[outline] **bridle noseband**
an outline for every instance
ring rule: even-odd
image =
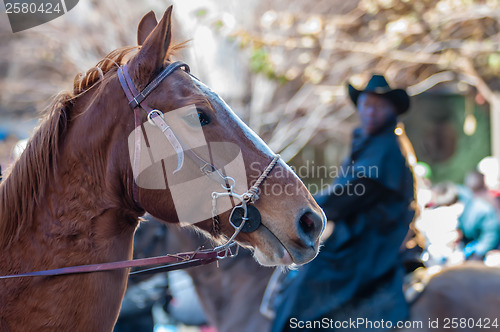
[[[176,172],[182,167],[185,153],[195,164],[199,165],[200,172],[221,185],[225,192],[212,192],[212,217],[214,224],[214,230],[218,229],[219,216],[217,209],[217,199],[221,197],[233,197],[240,201],[240,205],[235,206],[231,212],[230,223],[236,230],[226,243],[211,250],[198,250],[191,252],[125,261],[67,267],[58,269],[31,272],[19,274],[0,276],[0,280],[5,279],[23,277],[50,276],[85,273],[164,264],[168,265],[135,272],[153,272],[168,271],[207,264],[223,258],[237,256],[239,246],[233,241],[240,232],[253,232],[260,226],[260,214],[255,206],[249,205],[258,199],[258,189],[280,159],[279,154],[275,156],[248,191],[240,195],[233,191],[235,179],[224,175],[214,166],[190,150],[184,150],[181,142],[163,118],[163,113],[159,110],[149,107],[145,101],[149,94],[157,88],[164,79],[181,67],[191,76],[195,79],[189,72],[189,66],[182,62],[174,62],[169,65],[140,92],[136,88],[125,65],[118,68],[118,77],[124,92],[129,100],[129,104],[134,111],[135,125],[134,133],[135,137],[135,155],[132,167],[135,175],[139,167],[139,156],[141,152],[141,109],[147,113],[148,120],[159,128],[177,153],[178,161]],[[133,196],[137,203],[138,195],[138,185],[134,182]]]

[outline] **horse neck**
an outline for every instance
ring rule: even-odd
[[[140,212],[134,206],[127,174],[128,169],[127,134],[133,127],[133,116],[129,113],[117,117],[115,109],[129,110],[118,97],[110,94],[106,97],[95,93],[90,93],[75,102],[56,160],[56,172],[48,172],[49,177],[44,188],[39,188],[44,194],[36,196],[36,205],[30,227],[24,227],[10,247],[2,253],[3,257],[0,267],[1,274],[16,273],[128,259],[132,257],[133,236]],[[122,270],[53,279],[18,279],[9,283],[13,291],[0,296],[0,303],[10,303],[10,309],[25,305],[33,307],[29,312],[40,312],[40,317],[33,316],[32,322],[52,317],[52,323],[63,330],[78,330],[84,326],[70,324],[90,324],[101,330],[106,326],[112,326],[117,315],[126,286],[127,271]],[[83,308],[76,323],[73,314],[70,308]],[[37,289],[36,294],[30,292],[31,287]],[[54,305],[47,306],[48,297]],[[20,318],[14,315],[12,321]],[[85,329],[93,330],[88,325]]]
[[[124,98],[116,93],[105,93],[101,90],[116,91],[117,87],[112,86],[91,91],[76,101],[71,112],[67,129],[62,140],[56,161],[55,172],[50,173],[51,178],[45,188],[39,188],[46,193],[41,196],[35,212],[35,225],[40,235],[40,242],[50,242],[49,247],[57,247],[58,243],[83,251],[89,254],[96,252],[100,260],[109,255],[111,259],[129,257],[130,253],[124,256],[123,251],[113,250],[113,243],[126,241],[130,242],[140,213],[132,200],[132,183],[128,174],[131,169],[128,155],[127,136],[133,128],[133,115],[129,112]],[[118,110],[125,110],[121,115]]]

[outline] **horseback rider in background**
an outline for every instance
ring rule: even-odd
[[[341,167],[344,168],[330,188],[315,198],[328,217],[335,223],[333,234],[326,241],[317,258],[310,263],[300,268],[281,297],[281,301],[278,305],[272,332],[292,330],[297,327],[309,331],[328,329],[347,329],[343,322],[360,318],[374,322],[384,320],[386,327],[408,318],[409,310],[402,291],[404,271],[401,260],[400,246],[404,240],[414,215],[412,204],[414,200],[414,181],[412,172],[401,150],[395,131],[398,117],[409,110],[410,98],[404,89],[391,89],[383,75],[373,75],[364,90],[358,90],[349,84],[349,96],[357,108],[361,122],[360,128],[354,129],[351,152]],[[376,328],[368,326],[358,326],[361,330],[368,331]],[[384,330],[377,325],[377,331]]]

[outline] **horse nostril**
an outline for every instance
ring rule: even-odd
[[[317,238],[320,234],[322,227],[322,218],[316,214],[311,212],[306,212],[300,217],[298,222],[299,236],[302,241],[306,246],[311,247],[315,247],[315,243]]]
[[[311,213],[307,213],[303,215],[302,216],[299,221],[299,224],[302,230],[303,231],[308,234],[314,230],[314,223],[313,219],[308,215]]]

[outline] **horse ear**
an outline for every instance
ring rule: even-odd
[[[137,35],[137,39],[138,45],[142,45],[151,32],[152,32],[157,25],[158,23],[155,15],[153,11],[150,11],[150,12],[144,15],[140,22],[138,26]]]
[[[155,26],[144,41],[140,50],[133,59],[131,59],[129,67],[131,69],[133,77],[137,87],[143,87],[148,82],[150,77],[160,68],[162,67],[172,41],[171,24],[172,5],[165,12],[159,23]],[[141,22],[146,21],[148,26],[151,25],[151,19],[146,17],[151,16],[148,12]],[[146,26],[143,31],[147,31]],[[140,29],[142,24],[138,25]],[[138,30],[138,36],[140,33]]]

